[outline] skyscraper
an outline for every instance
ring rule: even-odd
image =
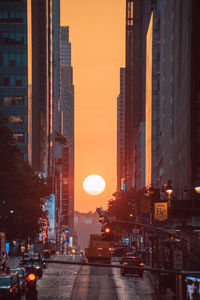
[[[141,122],[144,121],[144,95],[143,90],[144,84],[143,67],[145,63],[144,59],[144,55],[143,46],[144,40],[142,39],[143,33],[143,0],[127,0],[126,3],[126,64],[125,87],[125,180],[126,190],[135,187],[134,161],[134,152],[136,141],[137,132]]]
[[[155,10],[152,13],[147,32],[146,43],[146,95],[145,108],[146,140],[146,152],[145,183],[146,186],[153,186],[159,188],[159,157],[160,159],[159,150],[159,106],[160,84],[160,23],[160,12]]]
[[[172,2],[169,6],[168,1],[163,0],[161,14],[161,32],[160,55],[160,131],[161,153],[160,180],[161,184],[166,182],[168,179],[172,179],[176,197],[180,199],[186,194],[187,199],[191,198],[196,181],[200,174],[200,154],[199,150],[200,136],[200,125],[199,121],[200,115],[199,79],[200,69],[200,58],[199,53],[200,49],[198,36],[200,5],[199,1],[194,0],[190,1],[189,0]]]
[[[32,74],[33,78],[33,100],[32,104],[33,108],[33,113],[32,126],[34,130],[33,135],[33,142],[34,150],[33,165],[34,169],[51,179],[52,187],[52,192],[54,189],[55,161],[55,100],[54,93],[55,85],[53,85],[53,23],[52,0],[44,1],[46,0],[36,0],[32,2],[32,56],[33,70]]]
[[[125,68],[120,68],[120,93],[117,99],[117,190],[119,191],[124,188],[123,187],[125,176],[125,170],[124,166],[125,160],[125,138],[124,140],[125,132]]]
[[[0,37],[0,44],[1,48],[0,55],[0,108],[4,114],[8,116],[11,130],[12,128],[14,139],[22,152],[25,160],[32,163],[32,91],[31,56],[30,58],[31,50],[31,13],[27,9],[27,1],[16,2],[14,7],[13,1],[0,1],[0,24],[1,28]]]
[[[73,73],[73,69],[71,65],[71,44],[69,41],[69,27],[61,27],[61,54],[60,58],[61,66],[61,108],[62,114],[61,118],[62,128],[62,132],[63,136],[67,139],[67,144],[69,148],[69,197],[67,205],[67,210],[68,212],[66,218],[67,224],[63,224],[70,226],[70,231],[73,236],[74,220],[74,96]]]

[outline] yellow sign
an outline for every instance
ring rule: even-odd
[[[155,214],[154,218],[160,221],[163,221],[167,219],[168,217],[168,209],[167,202],[163,203],[155,203]]]

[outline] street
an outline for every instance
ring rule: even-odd
[[[42,277],[37,283],[38,297],[39,300],[55,300],[57,299],[62,300],[66,299],[77,300],[91,300],[95,299],[114,300],[144,299],[151,300],[157,299],[152,288],[148,278],[145,273],[143,278],[133,277],[124,277],[120,275],[120,269],[116,268],[110,268],[87,266],[53,264],[49,264]],[[58,260],[77,261],[82,259],[82,257],[76,256],[67,256],[57,255],[52,259]]]
[[[62,300],[70,299],[70,296],[72,292],[74,282],[75,282],[80,266],[74,265],[51,264],[48,264],[47,268],[46,269],[43,274],[43,277],[37,281],[38,299],[43,300],[57,299]],[[78,261],[77,260],[75,256],[67,256],[57,255],[53,257],[53,259],[58,260],[74,260]]]

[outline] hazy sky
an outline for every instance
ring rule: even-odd
[[[82,212],[95,211],[97,207],[101,206],[106,209],[108,201],[116,190],[116,169],[117,159],[116,154],[117,148],[117,96],[119,95],[120,79],[119,75],[120,67],[124,67],[125,63],[125,0],[61,0],[61,26],[69,26],[69,38],[72,45],[72,64],[74,75],[75,97],[75,210]],[[83,189],[83,181],[89,174],[97,174],[103,177],[106,183],[106,189],[102,194],[95,196],[88,195]]]

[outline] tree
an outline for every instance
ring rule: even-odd
[[[134,217],[135,215],[139,213],[140,209],[140,205],[141,203],[144,199],[144,194],[143,190],[135,191],[137,190],[131,189],[133,190],[125,191],[126,192],[121,191],[114,194],[115,198],[116,199],[113,199],[109,200],[108,206],[108,210],[107,210],[109,214],[119,220],[126,221],[130,221],[130,218]]]
[[[12,132],[8,126],[8,119],[0,113],[0,192],[0,231],[5,231],[8,238],[12,239],[16,238],[23,239],[27,238],[28,236],[33,238],[40,232],[40,224],[39,220],[43,214],[42,208],[45,200],[49,193],[47,184],[44,179],[39,178],[38,176],[28,163],[24,161],[21,153],[14,141],[12,136]]]
[[[132,232],[132,227],[131,223],[136,222],[136,216],[140,215],[141,213],[141,204],[144,200],[145,199],[144,192],[143,190],[135,191],[137,190],[131,189],[131,190],[123,192],[123,191],[118,192],[112,195],[116,198],[108,201],[108,207],[107,211],[110,216],[115,220],[122,221],[122,223],[120,223],[114,222],[114,231],[118,233],[118,234],[122,234]]]

